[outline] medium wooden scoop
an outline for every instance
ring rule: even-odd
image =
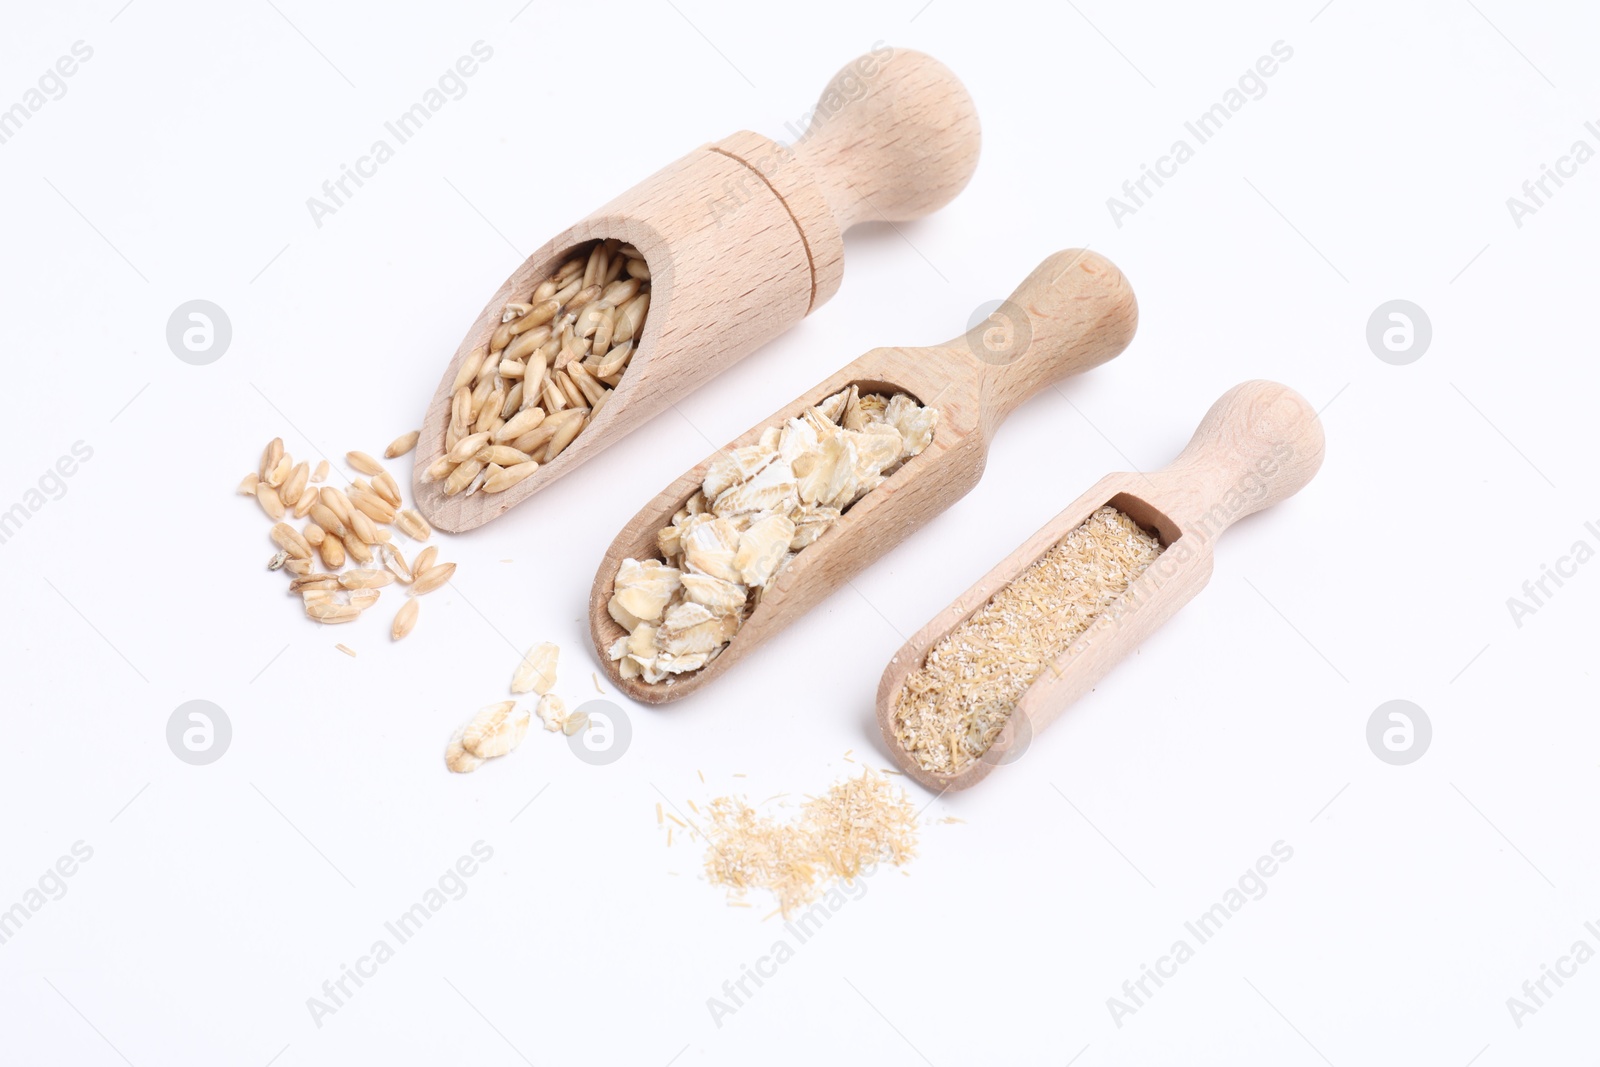
[[[805,133],[791,149],[747,130],[692,151],[552,239],[527,259],[488,301],[445,371],[424,418],[412,485],[418,506],[435,527],[458,533],[490,521],[568,472],[756,348],[780,334],[832,297],[843,279],[843,232],[859,222],[913,220],[946,205],[968,182],[976,166],[981,136],[975,107],[961,82],[940,62],[918,52],[880,47],[845,66],[825,88]],[[422,473],[443,454],[456,371],[499,325],[505,304],[523,300],[579,246],[607,237],[635,246],[650,270],[651,303],[631,364],[593,421],[554,460],[505,492],[446,495],[443,482],[423,482]]]
[[[1052,383],[1103,363],[1123,351],[1136,331],[1137,311],[1133,292],[1118,268],[1092,251],[1071,250],[1055,253],[1038,266],[990,319],[948,343],[926,348],[873,349],[728,444],[728,451],[755,443],[766,427],[779,425],[855,383],[863,392],[904,393],[939,412],[932,442],[851,507],[815,543],[801,550],[779,573],[728,646],[704,668],[654,684],[622,677],[608,650],[624,631],[607,612],[622,559],[657,558],[656,535],[703,483],[715,454],[676,480],[633,518],[611,545],[599,567],[590,602],[591,631],[596,651],[616,686],[633,699],[654,704],[679,699],[709,683],[750,651],[806,612],[972,488],[982,474],[993,433],[1019,404]]]
[[[1322,463],[1325,439],[1316,413],[1298,393],[1278,383],[1256,380],[1233,387],[1211,407],[1186,448],[1168,468],[1148,474],[1115,473],[1098,482],[913,636],[891,660],[877,689],[877,716],[889,753],[908,775],[935,791],[966,788],[985,778],[995,767],[1017,759],[1036,735],[1204,587],[1212,573],[1214,540],[1236,520],[1290,497],[1308,483]],[[953,775],[925,771],[895,736],[895,706],[909,674],[921,668],[931,648],[1105,504],[1120,510],[1161,541],[1163,552],[1027,689],[992,746]]]

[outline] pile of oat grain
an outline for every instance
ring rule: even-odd
[[[896,738],[924,770],[941,775],[958,772],[988,751],[1026,690],[1108,606],[1121,596],[1162,551],[1160,541],[1116,509],[1104,505],[933,647],[921,667],[909,676],[895,703],[893,720]]]
[[[345,463],[369,478],[351,478],[348,492],[324,483],[332,468],[325,458],[313,469],[308,460],[296,463],[277,437],[264,448],[257,470],[244,476],[236,491],[254,498],[274,524],[268,535],[278,549],[267,568],[290,575],[289,593],[300,598],[307,616],[324,624],[351,623],[379,601],[382,588],[398,580],[411,594],[393,618],[390,637],[398,641],[412,632],[418,620],[418,597],[443,586],[454,575],[455,563],[437,563],[437,547],[425,546],[409,564],[392,536],[390,525],[419,544],[432,536],[432,529],[420,514],[404,506],[398,483],[375,458],[361,451],[348,452]],[[401,457],[413,449],[418,436],[415,431],[401,435],[385,449],[385,458]],[[340,649],[353,657],[356,653],[340,644]],[[289,521],[305,521],[298,530]]]
[[[444,454],[423,470],[423,482],[442,481],[445,495],[504,492],[556,459],[595,420],[627,369],[644,326],[651,299],[650,271],[638,249],[609,238],[578,249],[525,299],[504,306],[501,321],[487,343],[472,351],[457,372],[452,388],[451,415],[443,438]]]

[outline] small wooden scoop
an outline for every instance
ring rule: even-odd
[[[854,504],[815,543],[801,550],[779,573],[728,646],[704,668],[654,684],[622,677],[608,650],[624,632],[607,611],[618,569],[623,558],[657,558],[656,535],[703,482],[715,454],[671,484],[628,523],[602,559],[591,596],[590,619],[594,647],[616,686],[633,699],[654,704],[678,699],[709,683],[747,653],[807,611],[971,489],[982,475],[992,434],[1016,407],[1049,384],[1103,363],[1123,351],[1136,331],[1137,311],[1133,292],[1118,268],[1096,253],[1069,249],[1046,258],[987,322],[943,345],[925,348],[883,348],[872,350],[727,445],[729,451],[756,442],[766,427],[779,425],[855,383],[863,392],[904,393],[939,412],[933,442]]]
[[[753,350],[785,331],[834,295],[843,277],[843,232],[861,221],[916,219],[946,204],[966,185],[976,166],[981,136],[975,108],[963,85],[945,66],[922,53],[881,47],[845,66],[824,89],[807,130],[791,149],[747,130],[694,150],[563,232],[531,255],[497,291],[468,330],[425,414],[412,486],[418,506],[434,526],[454,533],[469,530],[497,517],[565,474]],[[578,246],[607,237],[635,246],[648,263],[652,296],[633,360],[593,421],[554,460],[505,492],[446,495],[443,482],[423,482],[422,473],[442,455],[456,372],[499,325],[505,304],[526,299]]]
[[[905,773],[935,791],[966,788],[983,779],[994,767],[1016,760],[1035,736],[1202,589],[1212,573],[1214,540],[1236,520],[1290,497],[1308,483],[1322,463],[1325,439],[1316,413],[1300,395],[1278,383],[1256,380],[1233,387],[1211,407],[1186,448],[1168,468],[1148,474],[1116,473],[1103,478],[914,635],[890,661],[877,690],[877,717],[889,752]],[[929,773],[903,746],[895,735],[894,712],[907,677],[920,667],[937,643],[1105,504],[1118,509],[1159,538],[1164,550],[1116,602],[1099,615],[1025,692],[989,750],[954,774]]]

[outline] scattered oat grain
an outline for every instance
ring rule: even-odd
[[[384,453],[385,458],[396,458],[409,453],[415,448],[421,432],[414,430],[403,434],[396,438],[385,448]]]
[[[363,451],[351,451],[346,453],[346,461],[349,466],[361,473],[371,476],[376,476],[383,473],[384,469],[378,461]]]
[[[416,573],[410,588],[411,593],[416,596],[425,594],[434,590],[445,584],[453,574],[456,568],[455,562],[435,565],[422,573]]]
[[[410,634],[414,628],[418,619],[420,602],[414,598],[408,598],[396,614],[391,627],[391,639],[397,641],[402,639]]]

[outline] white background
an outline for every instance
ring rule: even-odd
[[[1594,660],[1600,564],[1588,564],[1519,628],[1505,603],[1600,520],[1593,474],[1593,255],[1600,163],[1590,163],[1519,229],[1505,203],[1600,118],[1592,10],[1492,1],[1189,4],[745,3],[327,5],[109,0],[12,12],[0,45],[0,108],[82,39],[94,56],[0,151],[8,411],[0,509],[18,502],[78,440],[94,454],[0,551],[9,688],[0,758],[0,909],[14,904],[80,839],[94,854],[0,951],[0,1061],[32,1064],[685,1063],[1567,1064],[1592,1051],[1600,962],[1587,965],[1519,1028],[1505,1003],[1600,920]],[[461,568],[400,646],[386,638],[391,606],[350,628],[314,627],[265,570],[267,521],[232,488],[275,434],[300,458],[372,451],[415,424],[463,330],[522,253],[692,147],[745,127],[783,138],[837,67],[880,40],[937,55],[964,79],[983,118],[983,158],[967,191],[925,221],[851,232],[843,291],[801,325],[495,525],[439,545]],[[594,695],[583,615],[602,548],[644,500],[719,444],[869,347],[942,342],[1052,251],[1076,244],[1115,259],[1138,291],[1143,323],[1124,356],[1017,411],[972,494],[699,697],[661,710],[630,706],[633,746],[613,766],[586,766],[548,733],[467,778],[445,773],[440,753],[457,722],[502,693],[521,648],[556,640],[568,702]],[[902,640],[1103,473],[1168,462],[1218,394],[1253,376],[1285,381],[1323,410],[1328,461],[1306,491],[1226,535],[1210,587],[1013,764],[970,792],[931,803],[914,865],[880,874],[719,1028],[706,1004],[784,932],[703,882],[694,845],[665,846],[653,806],[726,793],[819,792],[860,758],[887,765],[871,715],[878,675]],[[349,203],[316,228],[304,204],[480,39],[495,56]],[[1115,226],[1105,202],[1281,39],[1294,57],[1145,207]],[[1229,925],[1119,1028],[1106,1002],[1281,839],[1295,854]],[[479,839],[494,858],[339,1011],[315,1025],[306,1004]],[[1371,311],[1395,297],[1418,302],[1433,320],[1433,346],[1409,367],[1380,363],[1364,340]],[[191,768],[167,750],[166,719],[191,698],[222,705],[235,734],[220,762]],[[234,341],[212,366],[182,364],[164,341],[171,310],[199,297],[227,310]],[[1435,737],[1420,762],[1393,768],[1367,749],[1367,717],[1396,697],[1424,707]]]

